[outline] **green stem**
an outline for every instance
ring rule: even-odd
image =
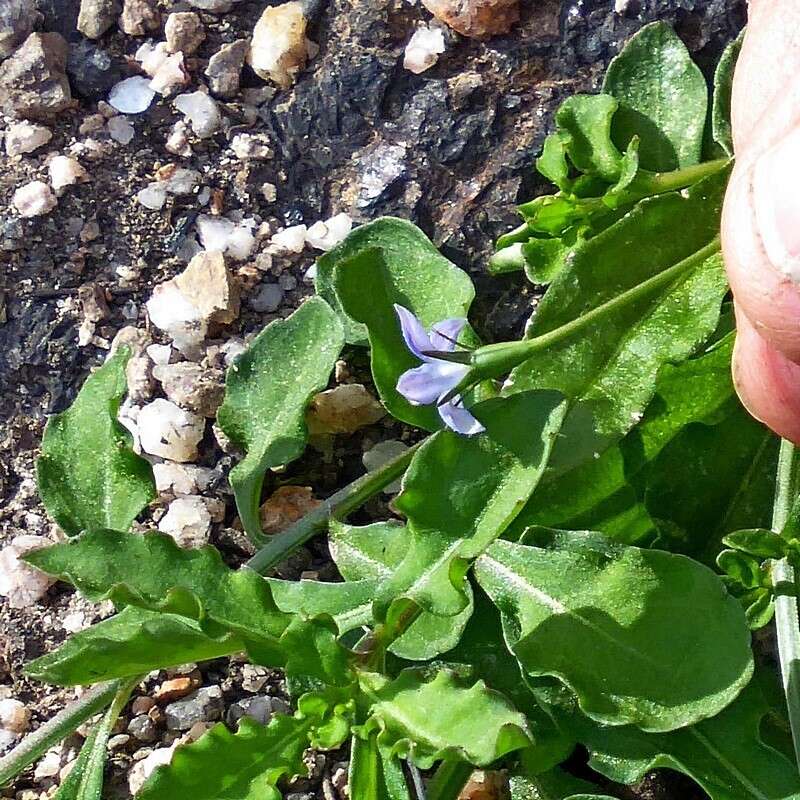
[[[442,761],[429,783],[427,795],[428,800],[457,800],[461,792],[474,770],[473,766],[464,761],[456,759],[447,759]]]
[[[513,368],[530,358],[538,352],[551,347],[582,332],[603,317],[627,305],[649,297],[668,286],[693,267],[720,251],[720,241],[718,236],[707,245],[690,256],[565,324],[547,333],[529,340],[491,344],[477,349],[472,353],[472,370],[467,377],[471,384],[486,378],[498,378],[510,372]]]
[[[261,574],[265,574],[282,562],[295,550],[325,528],[331,517],[341,518],[346,516],[403,474],[420,444],[420,443],[373,471],[366,474],[337,492],[285,531],[276,535],[248,561],[246,566]]]
[[[47,750],[77,729],[80,725],[95,714],[101,711],[115,698],[121,687],[121,681],[114,681],[94,686],[27,737],[0,761],[0,786],[4,785],[44,754]]]
[[[800,621],[798,617],[797,597],[778,593],[775,599],[775,616],[781,672],[796,759],[796,763],[800,766]],[[798,491],[798,468],[800,464],[794,444],[782,439],[778,465],[772,527],[775,532],[781,532],[787,521]],[[796,579],[794,569],[783,559],[774,563],[772,573],[773,585],[794,584]]]

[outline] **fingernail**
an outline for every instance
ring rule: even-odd
[[[775,267],[796,282],[800,283],[800,129],[797,129],[759,157],[754,167],[753,180],[753,200],[757,227],[769,259]]]

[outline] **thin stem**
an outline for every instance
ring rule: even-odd
[[[601,318],[628,304],[645,298],[666,287],[691,268],[704,261],[721,250],[719,237],[715,237],[710,243],[690,256],[565,324],[538,337],[517,342],[503,342],[484,346],[473,352],[473,369],[468,377],[474,383],[477,379],[500,377],[536,353],[570,338],[594,324]]]
[[[44,754],[47,750],[77,729],[80,725],[95,714],[101,711],[114,699],[121,687],[121,681],[114,681],[94,686],[27,737],[0,761],[0,786],[4,785]]]
[[[797,764],[800,765],[800,620],[798,616],[797,597],[779,593],[775,596],[775,616],[779,655],[783,685]],[[775,532],[781,532],[789,517],[798,490],[798,466],[800,462],[794,445],[782,439],[778,465],[772,527]],[[774,587],[787,583],[795,585],[795,570],[783,559],[773,563],[772,578]]]
[[[466,762],[458,759],[446,759],[440,764],[428,785],[428,800],[457,800],[475,768]]]
[[[282,562],[295,550],[325,528],[331,517],[343,517],[352,512],[403,474],[420,444],[419,443],[377,469],[366,474],[337,492],[285,531],[276,535],[247,562],[246,566],[261,574],[265,574]]]

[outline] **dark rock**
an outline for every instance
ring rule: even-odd
[[[241,71],[243,66],[248,47],[248,41],[244,38],[223,46],[211,58],[204,74],[209,78],[209,87],[212,93],[223,98],[231,98],[238,92]]]
[[[80,6],[80,0],[36,0],[36,5],[43,18],[43,30],[60,33],[68,42],[82,38],[77,29],[77,22]]]
[[[13,55],[0,64],[0,102],[8,113],[29,118],[42,118],[54,115],[71,105],[71,92],[65,69],[69,47],[66,41],[57,33],[32,33]]]
[[[75,94],[87,100],[97,100],[106,98],[111,88],[125,76],[125,66],[119,58],[85,39],[79,41],[71,45],[66,70]]]
[[[0,60],[7,58],[27,37],[32,32],[37,16],[37,12],[34,0],[4,0],[0,5]]]
[[[224,703],[221,690],[218,686],[203,687],[188,697],[170,704],[165,709],[166,726],[170,730],[188,730],[195,724],[199,722],[214,721],[220,719],[224,707]]]

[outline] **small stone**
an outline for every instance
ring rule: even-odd
[[[114,23],[122,10],[119,0],[81,0],[77,24],[77,30],[89,39],[99,39]]]
[[[312,247],[324,251],[330,251],[345,239],[351,233],[353,222],[349,215],[345,213],[340,213],[323,222],[319,221],[308,228],[305,239],[306,243]]]
[[[159,365],[164,365],[169,363],[172,355],[172,348],[170,345],[152,344],[146,347],[146,352],[154,364]]]
[[[240,80],[240,75],[250,43],[245,39],[241,39],[224,45],[210,58],[205,74],[209,81],[209,86],[212,93],[222,98],[229,99],[235,96],[239,90]]]
[[[224,375],[221,370],[207,369],[190,362],[179,363],[155,367],[153,371],[154,377],[162,383],[164,392],[168,399],[180,406],[208,418],[214,418],[224,396]]]
[[[181,52],[187,55],[194,53],[205,39],[205,30],[199,15],[193,12],[174,12],[169,14],[165,26],[165,34],[167,49],[171,52]]]
[[[134,698],[131,705],[131,713],[136,716],[141,715],[146,715],[149,710],[155,705],[155,700],[149,696],[144,695]]]
[[[107,745],[108,750],[113,751],[122,749],[127,746],[131,739],[130,735],[124,734],[117,734],[109,738]]]
[[[142,787],[147,779],[158,766],[168,765],[171,761],[178,744],[177,740],[169,747],[156,749],[145,758],[134,765],[128,775],[128,785],[131,795],[136,795]]]
[[[85,614],[81,611],[75,611],[75,612],[65,615],[61,621],[63,629],[68,633],[73,634],[79,632],[88,626]]]
[[[306,37],[307,20],[303,12],[302,3],[297,0],[266,8],[255,26],[251,43],[247,55],[247,62],[260,78],[271,80],[284,89],[291,87],[300,71],[306,64],[309,57],[309,43]]]
[[[102,114],[99,113],[86,116],[81,123],[78,130],[79,134],[83,136],[97,133],[103,130],[106,124],[106,119]]]
[[[168,96],[174,91],[188,84],[189,78],[184,66],[184,62],[183,53],[178,52],[166,57],[150,82],[150,87],[163,96]]]
[[[187,157],[192,155],[192,149],[188,139],[188,126],[184,121],[180,120],[175,123],[165,144],[166,151],[179,156]]]
[[[156,178],[165,188],[168,193],[176,195],[190,195],[202,179],[201,174],[195,170],[183,168],[173,164],[167,164],[159,169],[156,174]]]
[[[124,33],[133,36],[143,36],[159,30],[161,25],[161,17],[156,4],[153,0],[124,0],[123,10],[119,20],[119,26]]]
[[[231,148],[239,160],[267,160],[272,158],[274,154],[269,144],[269,137],[264,134],[237,134],[233,139],[231,143]]]
[[[277,188],[274,183],[266,182],[260,186],[260,191],[265,200],[270,203],[274,203],[277,198]]]
[[[137,423],[142,449],[147,453],[178,462],[191,462],[197,457],[197,447],[204,435],[205,425],[204,419],[181,408],[168,400],[158,398],[142,408],[137,419]]]
[[[362,459],[362,463],[368,472],[376,470],[404,453],[409,449],[407,445],[399,441],[393,440],[386,440],[379,443],[363,454]],[[387,486],[382,490],[386,494],[395,494],[400,491],[402,478],[398,478],[397,480]]]
[[[103,101],[115,84],[122,80],[125,73],[124,64],[121,57],[101,48],[89,40],[81,38],[78,42],[71,42],[66,68],[72,90],[76,95],[92,101]]]
[[[246,691],[254,693],[260,692],[264,687],[268,680],[268,675],[265,668],[247,663],[242,666],[242,688]]]
[[[258,695],[253,697],[249,697],[235,703],[230,706],[226,715],[226,720],[229,725],[234,726],[243,718],[247,717],[265,726],[270,720],[272,716],[272,706],[270,697],[261,695]]]
[[[457,800],[503,800],[507,795],[507,782],[502,772],[476,770],[472,774],[467,783],[462,789]]]
[[[237,224],[223,217],[202,214],[197,217],[196,224],[200,242],[208,253],[222,253],[238,261],[242,261],[249,258],[255,246],[255,238],[253,234],[251,221],[245,220]]]
[[[110,118],[106,124],[109,135],[115,141],[123,145],[127,145],[133,140],[135,133],[134,125],[124,116],[120,115]]]
[[[34,771],[34,776],[35,780],[40,781],[58,776],[62,765],[61,752],[57,749],[50,749],[38,763]]]
[[[519,21],[519,0],[422,0],[424,6],[437,18],[461,34],[470,38],[482,39],[509,32],[513,25]]]
[[[126,375],[129,398],[134,402],[139,403],[148,401],[151,398],[153,390],[152,367],[150,360],[142,356],[132,356],[126,364]]]
[[[439,29],[425,26],[417,29],[412,36],[405,49],[403,67],[415,74],[420,74],[436,64],[440,54],[445,52],[446,47],[443,32]]]
[[[321,502],[313,496],[312,488],[306,486],[286,485],[278,488],[262,505],[260,509],[260,515],[263,532],[269,535],[278,533],[286,529],[305,515],[319,506]]]
[[[201,680],[199,672],[194,671],[188,675],[181,676],[164,681],[153,693],[153,698],[157,703],[164,704],[170,703],[185,697],[193,692],[200,686]]]
[[[179,731],[189,730],[195,723],[219,720],[224,708],[224,703],[221,690],[218,686],[202,687],[191,696],[168,705],[165,710],[166,723],[168,730]]]
[[[60,195],[65,187],[81,182],[86,182],[89,178],[88,174],[78,161],[67,156],[58,155],[51,160],[48,167],[49,171],[51,184],[57,195]]]
[[[235,2],[239,2],[241,0],[189,0],[189,4],[195,8],[213,13],[226,13],[231,10]]]
[[[4,0],[0,5],[0,61],[10,56],[32,31],[37,17],[37,12],[35,0]]]
[[[169,462],[158,464],[153,464],[153,470],[156,488],[159,493],[170,493],[176,496],[195,494],[199,491],[205,491],[211,484],[215,475],[214,471],[206,468]]]
[[[278,284],[272,283],[262,284],[257,294],[249,299],[248,303],[253,310],[259,313],[273,313],[279,308],[283,300],[284,291]]]
[[[211,528],[211,516],[203,497],[189,495],[176,498],[170,505],[167,512],[158,524],[158,529],[172,537],[180,547],[193,549],[208,545]]]
[[[376,422],[385,416],[386,412],[383,406],[375,399],[362,384],[346,384],[319,393],[313,398],[306,415],[306,420],[310,434],[324,434],[350,433]]]
[[[200,138],[209,138],[221,127],[222,118],[216,103],[210,96],[200,91],[178,95],[173,102],[176,108],[187,117],[195,134]]]
[[[113,87],[109,96],[109,104],[118,111],[124,114],[135,114],[144,112],[148,109],[155,95],[155,91],[150,85],[150,81],[142,76],[133,76],[122,81]]]
[[[32,33],[12,55],[0,64],[0,101],[9,113],[28,118],[49,117],[71,106],[71,91],[65,71],[69,47],[63,37],[56,33]]]
[[[14,207],[22,217],[29,218],[48,214],[56,207],[57,201],[49,186],[41,181],[33,181],[16,190],[12,198],[12,203]]]
[[[5,150],[7,155],[12,156],[30,153],[52,140],[52,133],[48,128],[24,121],[9,124],[5,137]]]
[[[238,317],[239,309],[238,293],[221,253],[201,252],[194,256],[184,272],[175,278],[157,286],[147,304],[148,313],[153,324],[170,335],[179,350],[189,352],[204,339],[210,324],[228,324]]]
[[[303,224],[288,227],[274,234],[270,239],[270,243],[279,251],[294,253],[301,253],[305,246],[307,230],[307,226]]]
[[[30,711],[21,701],[11,698],[0,699],[0,728],[18,734],[24,733],[28,729],[31,715]]]
[[[159,210],[165,205],[167,194],[167,190],[163,183],[157,182],[151,182],[144,188],[137,193],[137,201],[146,208],[152,210]]]
[[[157,727],[148,716],[145,714],[133,718],[129,723],[127,729],[132,736],[139,741],[147,743],[155,742],[158,738],[158,734]]]

